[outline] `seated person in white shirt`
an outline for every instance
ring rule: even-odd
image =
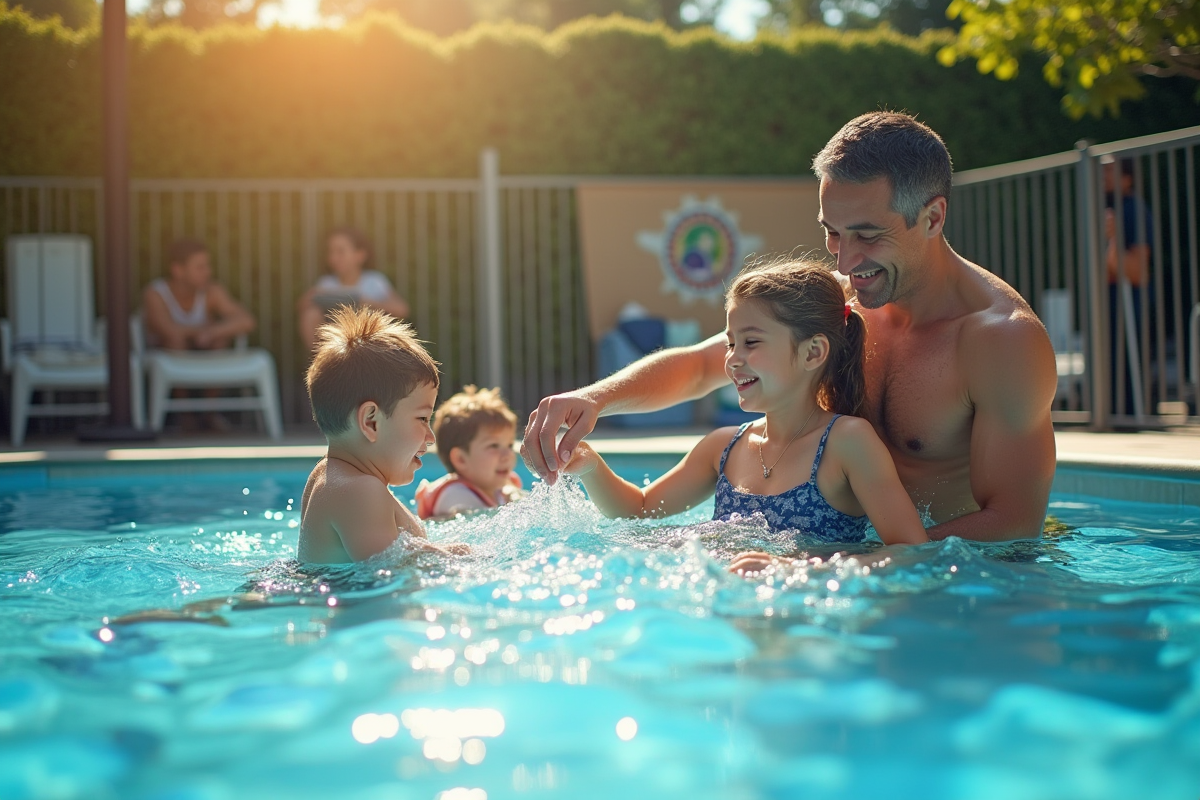
[[[143,291],[143,314],[145,331],[150,346],[173,350],[211,350],[229,347],[238,336],[249,333],[256,328],[256,319],[219,284],[212,282],[212,274],[207,247],[199,240],[187,238],[175,241],[168,249],[168,277],[153,280]]]
[[[516,459],[514,447],[517,417],[501,397],[498,389],[477,390],[475,386],[469,385],[440,405],[434,416],[433,428],[438,454],[449,474],[433,482],[423,481],[416,492],[419,517],[423,519],[446,519],[461,514],[496,508],[520,496],[521,480],[513,470]]]
[[[367,269],[371,256],[370,241],[357,229],[347,226],[341,226],[332,230],[327,238],[326,258],[330,273],[321,277],[297,302],[300,335],[306,347],[311,351],[314,346],[317,328],[324,323],[327,312],[340,305],[363,306],[377,308],[398,319],[406,318],[410,307],[396,292],[385,275],[378,271]]]
[[[238,336],[252,332],[256,326],[255,317],[222,286],[212,281],[212,271],[206,244],[196,239],[185,238],[175,241],[168,249],[168,277],[154,280],[144,289],[142,301],[143,323],[148,346],[170,350],[218,350],[230,347]],[[204,427],[219,432],[229,431],[229,422],[220,414],[209,412],[202,419]],[[191,413],[185,413],[178,419],[185,432],[196,428],[199,423]],[[206,396],[218,396],[221,390],[187,390],[178,388],[172,391],[175,397],[186,396],[189,391],[200,391]]]

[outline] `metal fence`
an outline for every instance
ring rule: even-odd
[[[324,270],[324,236],[333,226],[348,224],[365,231],[373,242],[372,267],[385,273],[412,308],[411,321],[443,367],[443,397],[467,383],[502,386],[515,410],[528,411],[546,394],[581,385],[591,379],[591,350],[580,266],[573,185],[560,179],[506,178],[499,176],[494,153],[484,153],[479,180],[133,180],[131,187],[131,285],[136,287],[132,305],[139,307],[141,287],[164,273],[166,247],[181,235],[201,238],[210,246],[215,278],[257,316],[258,327],[250,343],[270,349],[278,365],[285,420],[298,424],[310,419],[302,378],[308,360],[297,331],[296,300]],[[104,309],[104,272],[99,179],[0,178],[0,239],[16,233],[83,233],[97,240],[97,309]]]
[[[1088,422],[1094,429],[1113,426],[1154,427],[1197,419],[1200,394],[1200,307],[1196,147],[1200,145],[1200,127],[1101,145],[1081,142],[1076,151],[957,174],[946,236],[958,253],[998,274],[1020,292],[1045,321],[1055,347],[1059,372],[1059,391],[1054,412],[1057,422]],[[1134,267],[1140,257],[1149,266],[1146,278]]]
[[[272,350],[279,368],[285,420],[299,425],[310,418],[301,377],[308,361],[296,330],[295,300],[323,271],[323,237],[334,225],[351,224],[373,238],[375,268],[385,272],[412,307],[412,322],[444,368],[443,396],[469,382],[502,386],[515,410],[526,413],[546,394],[582,385],[594,377],[577,233],[576,177],[501,177],[494,151],[483,152],[477,180],[133,180],[131,285],[139,288],[164,272],[164,248],[177,236],[195,236],[209,243],[217,278],[258,317],[254,343]],[[1147,427],[1200,418],[1200,295],[1196,149],[1200,144],[1200,127],[1102,145],[1082,145],[1075,151],[957,174],[946,236],[960,254],[997,273],[1023,295],[1044,319],[1056,349],[1060,385],[1054,413],[1057,421]],[[14,233],[83,233],[97,239],[97,309],[104,308],[104,270],[99,179],[0,177],[0,239]],[[1108,254],[1139,248],[1146,253],[1150,277],[1107,276]]]

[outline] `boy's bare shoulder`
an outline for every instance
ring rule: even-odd
[[[343,498],[350,503],[368,503],[384,501],[394,502],[394,497],[383,482],[378,478],[358,470],[337,460],[326,461],[322,490],[327,497],[336,496],[340,505]]]

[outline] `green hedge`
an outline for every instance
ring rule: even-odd
[[[131,123],[133,173],[143,177],[284,177],[459,176],[475,174],[479,148],[496,145],[504,173],[667,174],[793,174],[806,172],[811,157],[841,124],[859,113],[882,107],[910,110],[943,133],[960,170],[1065,150],[1081,137],[1104,141],[1200,123],[1191,82],[1151,80],[1148,99],[1125,107],[1123,119],[1070,121],[1060,112],[1059,97],[1032,64],[1010,83],[979,75],[971,64],[945,69],[933,57],[946,34],[909,38],[885,31],[855,33],[809,30],[747,44],[727,41],[710,32],[673,33],[664,27],[617,18],[582,20],[550,34],[516,26],[484,27],[441,41],[379,16],[340,31],[228,28],[199,33],[175,28],[131,29]],[[99,35],[95,28],[78,33],[0,6],[0,174],[95,175],[100,170]]]

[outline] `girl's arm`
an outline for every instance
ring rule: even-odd
[[[600,456],[585,441],[578,444],[571,460],[564,468],[565,472],[579,476],[592,500],[604,516],[665,517],[690,509],[712,495],[715,488],[719,455],[733,434],[731,429],[722,429],[708,435],[678,464],[648,487],[639,487],[617,476]]]
[[[850,417],[841,421],[837,449],[845,476],[855,497],[864,510],[884,544],[915,544],[929,541],[917,511],[899,479],[892,457],[869,423],[861,419]]]

